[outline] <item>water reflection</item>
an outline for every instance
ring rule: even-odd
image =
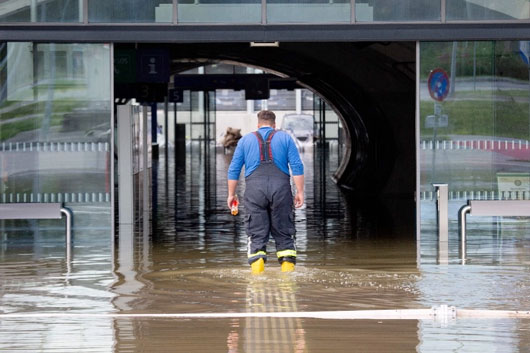
[[[233,217],[225,208],[226,186],[225,171],[231,157],[223,153],[211,153],[216,159],[204,160],[197,145],[188,151],[185,162],[175,164],[172,158],[166,164],[162,159],[158,165],[158,208],[152,223],[143,222],[134,229],[122,228],[114,249],[102,239],[75,243],[73,260],[69,269],[64,257],[64,247],[58,243],[4,244],[0,256],[0,311],[4,313],[23,312],[116,313],[242,313],[425,308],[442,304],[468,308],[515,310],[528,307],[528,274],[524,242],[506,248],[501,262],[491,250],[499,244],[482,237],[483,254],[477,257],[484,263],[467,266],[443,266],[427,262],[418,267],[416,260],[416,242],[399,223],[382,224],[381,215],[371,215],[339,192],[327,177],[320,178],[318,155],[306,153],[307,184],[306,207],[295,212],[300,256],[295,273],[282,274],[276,261],[269,261],[264,276],[252,277],[246,262],[246,239],[242,217]],[[139,352],[172,351],[195,352],[316,352],[448,351],[456,349],[511,352],[520,350],[530,339],[528,333],[529,323],[523,320],[457,320],[446,325],[429,321],[407,320],[325,320],[290,318],[175,319],[155,318],[68,318],[0,318],[0,351],[58,351]],[[206,174],[204,163],[211,163]],[[314,183],[326,182],[325,188]],[[374,204],[372,212],[381,209]],[[326,163],[337,163],[331,158]],[[208,177],[210,188],[205,187]]]
[[[280,353],[305,352],[306,346],[305,331],[302,325],[302,320],[298,318],[268,318],[253,317],[245,319],[243,333],[243,342],[244,352],[263,352],[272,351]],[[262,278],[253,280],[248,284],[247,291],[247,312],[257,313],[264,312],[298,312],[296,296],[296,284],[286,276],[282,281],[270,284],[266,279]]]

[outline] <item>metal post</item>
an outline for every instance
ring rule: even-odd
[[[30,9],[30,18],[31,22],[37,22],[37,13],[38,7],[37,0],[31,0]]]
[[[64,207],[60,209],[60,212],[65,215],[66,221],[66,262],[68,270],[67,272],[70,273],[71,268],[72,252],[71,243],[72,245],[72,212],[68,209]]]
[[[84,6],[84,0],[78,0],[78,19],[79,23],[84,23],[84,15],[85,11]]]
[[[72,213],[69,209],[65,208],[61,208],[60,210],[66,217],[66,244],[68,249],[71,245],[72,227]]]
[[[446,0],[441,0],[441,10],[440,19],[441,23],[446,23],[447,15],[447,7]]]
[[[261,24],[263,25],[267,24],[267,1],[265,0],[261,0]]]
[[[172,9],[172,22],[173,24],[177,24],[178,22],[178,2],[177,0],[173,0],[172,3],[173,4]]]
[[[433,184],[436,190],[437,200],[437,215],[438,233],[438,237],[439,263],[448,263],[448,184]]]
[[[462,263],[465,264],[466,258],[466,216],[471,210],[471,206],[469,205],[465,205],[460,209],[459,213],[459,217],[461,248],[461,255]]]

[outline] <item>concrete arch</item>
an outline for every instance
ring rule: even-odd
[[[330,104],[339,116],[347,133],[347,150],[343,163],[335,173],[335,180],[339,186],[365,198],[394,197],[413,199],[415,187],[415,147],[414,143],[415,89],[415,43],[280,43],[279,47],[250,47],[249,43],[209,44],[166,44],[171,53],[173,74],[201,64],[220,61],[241,63],[296,78],[300,84],[316,92]],[[159,48],[164,45],[137,44],[137,46]]]

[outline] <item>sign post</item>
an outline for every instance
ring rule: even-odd
[[[441,103],[448,96],[450,88],[450,79],[446,72],[440,68],[436,68],[430,72],[428,79],[428,87],[429,93],[432,99],[435,100],[434,107],[434,115],[427,116],[425,126],[428,128],[433,128],[433,141],[432,164],[432,183],[436,183],[436,162],[435,164],[436,156],[436,149],[435,151],[437,136],[437,127],[448,127],[448,116],[443,113],[443,108]]]
[[[434,107],[434,115],[427,116],[426,121],[426,127],[433,128],[436,134],[436,127],[448,127],[448,116],[443,114],[443,108],[441,104],[448,95],[450,88],[450,81],[448,75],[443,69],[438,68],[431,71],[428,78],[428,87],[429,93],[432,99],[435,100]]]

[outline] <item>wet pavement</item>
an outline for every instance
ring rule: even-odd
[[[374,218],[348,207],[347,200],[328,177],[320,178],[320,170],[334,170],[338,164],[336,152],[321,165],[319,152],[306,151],[303,157],[306,168],[306,207],[296,211],[298,262],[295,273],[282,274],[274,258],[270,258],[263,276],[251,276],[247,263],[243,213],[233,218],[226,208],[226,168],[231,156],[222,152],[212,153],[209,161],[205,160],[199,146],[193,146],[184,163],[176,166],[170,157],[167,170],[163,157],[157,166],[156,213],[151,223],[139,224],[134,234],[134,243],[118,242],[111,244],[109,234],[95,235],[92,240],[75,243],[72,262],[66,262],[61,242],[17,243],[0,243],[0,313],[65,313],[63,317],[0,317],[0,352],[371,352],[525,352],[530,345],[530,320],[510,319],[392,320],[327,320],[295,317],[267,318],[260,317],[187,319],[150,317],[93,317],[88,314],[236,313],[295,312],[349,310],[424,309],[443,304],[469,309],[524,310],[530,308],[529,241],[526,227],[508,227],[503,234],[511,235],[501,239],[493,233],[492,227],[479,222],[469,248],[472,259],[465,267],[459,263],[457,254],[451,257],[448,265],[438,264],[435,239],[427,230],[421,244],[419,262],[414,230],[390,229],[374,224]],[[450,249],[458,249],[452,238]]]

